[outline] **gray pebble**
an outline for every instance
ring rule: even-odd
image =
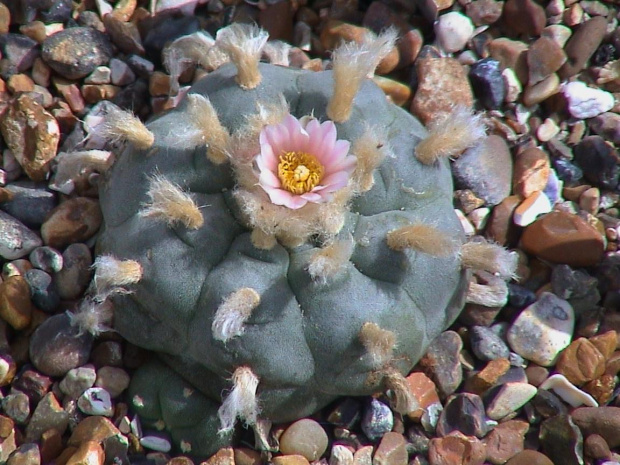
[[[500,420],[524,406],[530,399],[536,395],[537,389],[536,387],[526,382],[515,382],[513,383],[505,383],[490,389],[485,393],[484,397],[486,408],[486,412],[489,418],[493,420]]]
[[[60,303],[60,298],[52,278],[48,273],[39,269],[31,269],[26,272],[24,276],[30,287],[32,303],[37,307],[45,312],[51,313],[57,308]]]
[[[11,200],[0,204],[0,209],[8,213],[29,227],[39,227],[45,220],[47,216],[58,204],[57,198],[55,193],[47,189],[47,185],[28,181],[17,181],[6,186],[6,188],[12,195]]]
[[[2,58],[6,61],[4,65],[3,71],[8,74],[20,73],[26,71],[32,67],[36,58],[40,55],[39,48],[39,44],[34,40],[22,34],[8,33],[10,34],[0,35],[0,48],[3,54]]]
[[[362,430],[370,440],[376,440],[382,437],[386,433],[392,430],[394,423],[393,413],[387,405],[373,398],[365,407],[361,425]]]
[[[25,424],[30,415],[30,401],[27,395],[20,391],[14,391],[2,399],[2,409],[4,413],[16,423],[21,425]]]
[[[420,360],[420,364],[429,377],[433,380],[437,387],[440,397],[444,398],[455,392],[460,385],[463,379],[463,371],[460,360],[460,354],[463,348],[463,343],[459,334],[453,331],[445,331],[433,340],[428,349],[424,357]]]
[[[509,355],[509,349],[506,343],[490,328],[482,326],[475,326],[470,329],[470,342],[473,353],[480,361],[488,361],[500,358],[507,358]]]
[[[449,435],[451,432],[458,431],[468,436],[484,437],[489,431],[484,405],[482,399],[478,395],[470,393],[460,393],[449,397],[441,414],[437,426],[437,434],[442,437]]]
[[[166,453],[170,451],[171,447],[171,442],[169,438],[165,435],[161,433],[155,433],[146,435],[140,439],[140,443],[143,447],[160,452]]]
[[[90,268],[93,263],[92,255],[88,246],[82,243],[73,243],[66,248],[62,255],[63,259],[63,268],[54,275],[54,278],[60,298],[68,300],[77,299],[84,291],[90,283],[92,273]]]
[[[59,384],[60,391],[71,398],[76,399],[84,393],[88,389],[94,386],[97,376],[94,365],[87,365],[69,370]]]
[[[42,58],[50,67],[64,77],[70,79],[79,79],[88,75],[98,66],[107,64],[113,53],[112,45],[106,35],[92,28],[86,27],[73,27],[61,31],[46,38],[42,45]]]
[[[49,391],[37,405],[29,422],[26,428],[26,439],[29,441],[38,441],[43,433],[51,429],[55,429],[62,435],[68,426],[69,420],[69,415],[61,406],[53,393]]]
[[[42,245],[42,239],[22,223],[7,213],[0,211],[0,256],[6,259],[13,260],[26,256],[35,248]]]
[[[34,249],[30,254],[29,259],[33,267],[37,268],[48,273],[52,273],[60,271],[63,267],[63,255],[57,250],[48,246],[42,246]]]

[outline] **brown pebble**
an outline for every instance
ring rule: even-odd
[[[537,387],[541,385],[549,376],[549,369],[545,367],[539,366],[534,364],[530,364],[525,370],[528,382],[533,385]]]
[[[464,391],[481,395],[491,387],[496,384],[499,378],[508,372],[511,366],[509,360],[505,358],[500,358],[489,361],[482,370],[468,378],[465,383]]]
[[[124,53],[131,54],[144,55],[145,51],[137,26],[132,22],[124,22],[120,20],[112,14],[107,14],[103,19],[106,30],[114,44]]]
[[[121,21],[126,22],[130,20],[136,9],[137,5],[137,0],[119,0],[115,5],[112,13],[115,17]]]
[[[507,0],[504,6],[502,17],[505,27],[517,35],[530,36],[540,36],[542,31],[546,24],[546,14],[544,8],[532,0]]]
[[[383,436],[375,453],[373,460],[373,465],[407,465],[408,461],[408,455],[406,446],[407,442],[401,434],[394,432],[388,432]]]
[[[67,443],[67,445],[76,447],[85,442],[91,441],[103,442],[106,438],[120,434],[120,432],[109,419],[101,416],[88,416],[81,421],[74,429]]]
[[[4,3],[0,3],[0,35],[7,34],[9,31],[9,27],[11,23],[11,16],[10,11]]]
[[[526,252],[553,263],[563,263],[575,267],[582,267],[595,265],[602,259],[604,251],[603,239],[600,233],[586,221],[575,215],[561,211],[554,211],[544,216],[525,228],[522,238],[523,248]]]
[[[41,234],[45,244],[58,249],[62,249],[68,245],[77,242],[82,242],[93,236],[98,230],[102,221],[102,215],[97,201],[93,199],[84,197],[76,197],[68,200],[62,203],[53,210],[48,218],[41,226]]]
[[[403,106],[408,101],[411,96],[411,89],[406,85],[395,80],[380,76],[374,76],[373,80],[384,92],[389,99],[397,106]]]
[[[614,330],[610,330],[600,334],[599,334],[589,338],[590,341],[601,353],[607,362],[616,350],[617,342],[617,332]]]
[[[547,184],[550,173],[550,160],[546,153],[540,149],[536,148],[530,148],[517,155],[514,165],[514,171],[513,180],[514,192],[523,198],[529,198],[534,192],[543,190]]]
[[[602,376],[585,384],[582,388],[585,391],[589,394],[601,405],[607,404],[612,398],[616,383],[614,376],[607,374],[603,374]]]
[[[94,104],[100,101],[105,100],[111,100],[119,93],[121,89],[117,86],[110,84],[98,84],[96,85],[83,85],[81,89],[82,96],[83,96],[86,103],[90,104]]]
[[[6,462],[6,465],[40,465],[41,463],[39,447],[36,443],[28,442],[27,443],[21,444],[10,456]]]
[[[411,393],[416,400],[419,408],[407,414],[408,417],[414,420],[419,420],[422,416],[426,408],[433,404],[440,404],[440,402],[436,389],[435,383],[423,373],[419,372],[414,372],[407,376],[407,384]]]
[[[607,19],[603,17],[595,17],[579,25],[566,44],[564,50],[568,59],[559,71],[559,75],[563,79],[573,76],[583,69],[588,60],[600,45],[606,33],[607,23]]]
[[[486,457],[486,452],[484,444],[475,437],[469,437],[458,432],[442,438],[435,438],[430,440],[428,456],[430,465],[482,465]]]
[[[105,455],[103,449],[99,443],[94,441],[86,441],[79,446],[66,463],[66,465],[103,465],[105,460]]]
[[[65,100],[73,112],[80,115],[85,109],[85,103],[82,95],[80,89],[75,82],[59,77],[54,77],[53,82],[54,86],[59,93]]]
[[[486,236],[501,245],[504,246],[515,243],[518,237],[519,232],[512,220],[515,210],[522,200],[516,195],[512,195],[505,198],[504,200],[494,207],[486,228]]]
[[[171,459],[165,464],[168,465],[194,465],[194,461],[192,460],[188,457],[183,456],[179,456]],[[201,462],[201,465],[204,463],[205,462]],[[239,464],[234,464],[237,465]]]
[[[466,15],[471,19],[475,26],[489,25],[495,23],[501,16],[503,8],[503,2],[492,0],[475,0],[466,5]]]
[[[462,105],[469,108],[473,105],[473,93],[463,66],[455,58],[446,57],[442,58],[424,58],[417,61],[418,88],[411,105],[410,111],[425,124],[435,119],[451,114],[455,105]]]
[[[0,285],[0,317],[6,321],[12,327],[17,330],[24,329],[30,324],[32,316],[32,305],[30,297],[30,287],[24,277],[16,275],[6,278]]]
[[[532,85],[541,81],[559,69],[566,62],[567,58],[565,52],[556,41],[548,37],[543,36],[530,45],[527,56],[529,75],[528,85]]]
[[[559,92],[560,88],[560,80],[557,74],[554,73],[532,86],[526,87],[522,96],[523,102],[526,106],[532,106],[545,100]]]
[[[310,462],[304,457],[300,455],[285,455],[273,457],[271,461],[273,465],[309,465]]]
[[[43,463],[49,463],[59,456],[63,450],[64,445],[62,435],[55,429],[51,429],[46,431],[41,435],[40,446],[41,459]]]
[[[489,53],[491,58],[499,61],[502,69],[511,68],[515,73],[521,83],[525,85],[528,81],[528,72],[527,57],[528,45],[524,42],[501,37],[493,40],[489,44]]]
[[[564,375],[569,381],[577,386],[580,386],[603,375],[605,368],[605,358],[594,345],[588,339],[580,338],[573,342],[560,353],[556,363],[556,369],[559,373]]]
[[[591,434],[585,438],[584,445],[584,455],[594,460],[607,460],[611,459],[611,452],[609,447],[607,443],[604,438],[597,434]]]
[[[46,111],[43,106],[28,94],[21,94],[9,107],[0,120],[0,131],[8,147],[29,178],[34,181],[45,181],[50,168],[49,164],[55,156],[60,138],[60,132],[58,124],[51,114]]]
[[[620,412],[620,407],[602,406],[600,407],[583,407],[575,409],[571,412],[571,416],[574,422],[582,432],[584,436],[588,436],[592,434],[600,434],[612,449],[620,446]]]
[[[6,83],[8,90],[14,94],[24,92],[30,92],[34,90],[34,82],[28,75],[19,73],[21,74],[14,74],[8,78]]]
[[[150,95],[154,97],[163,96],[169,96],[171,91],[171,87],[172,81],[170,76],[160,71],[156,71],[150,76],[149,83],[149,91]]]
[[[39,441],[44,432],[50,429],[55,429],[62,435],[68,427],[69,421],[69,414],[65,411],[53,392],[48,392],[38,403],[26,428],[26,441]]]
[[[259,26],[268,32],[270,40],[281,40],[289,43],[293,41],[293,18],[294,12],[290,1],[283,1],[285,2],[267,3],[265,8],[259,10],[258,17],[258,22]]]
[[[31,22],[20,26],[19,31],[24,35],[34,40],[39,43],[41,43],[46,39],[47,35],[45,24],[41,21],[33,21]]]
[[[506,465],[554,465],[552,461],[545,455],[540,452],[532,450],[524,450],[516,455],[506,462]]]
[[[595,216],[598,213],[599,209],[600,198],[601,194],[599,188],[593,187],[584,191],[581,195],[579,199],[579,207],[583,210]]]
[[[232,447],[224,447],[226,448],[221,448],[204,463],[204,465],[235,465],[234,451]]]
[[[261,465],[262,461],[260,453],[252,449],[238,447],[234,449],[234,455],[235,465]]]
[[[328,438],[326,433],[319,423],[311,419],[301,419],[288,426],[280,438],[280,451],[285,454],[290,455],[302,455],[309,461],[313,461],[318,459],[323,455],[327,448],[328,444]]]
[[[509,420],[501,423],[494,428],[482,441],[486,448],[486,460],[494,465],[501,465],[524,449],[524,438],[529,428],[529,424],[522,420]]]

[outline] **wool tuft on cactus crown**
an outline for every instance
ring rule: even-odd
[[[180,449],[202,457],[233,441],[235,432],[244,425],[255,429],[260,438],[269,422],[284,422],[310,415],[341,395],[362,396],[385,391],[397,410],[405,413],[417,407],[405,379],[431,341],[456,319],[466,300],[496,305],[507,299],[506,282],[514,273],[515,257],[487,241],[468,244],[452,205],[453,186],[448,160],[486,137],[479,118],[468,109],[456,108],[454,117],[434,122],[429,133],[413,116],[390,102],[370,78],[379,62],[394,46],[396,33],[370,34],[358,44],[346,44],[333,52],[333,70],[314,72],[259,62],[268,35],[254,26],[235,24],[219,32],[215,40],[186,39],[192,46],[187,56],[211,71],[195,83],[178,106],[142,125],[123,112],[109,113],[108,134],[125,142],[99,188],[105,224],[99,242],[94,302],[114,306],[114,328],[132,344],[157,352],[158,358],[135,372],[129,395],[143,423],[165,426]],[[76,321],[84,331],[99,331],[101,325],[90,305]],[[271,54],[284,63],[280,46]],[[127,130],[116,130],[131,120]]]

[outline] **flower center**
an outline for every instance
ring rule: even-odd
[[[300,152],[285,152],[279,157],[278,172],[278,177],[282,183],[282,187],[293,194],[300,195],[310,191],[321,181],[324,172],[324,168],[318,160],[311,154]]]

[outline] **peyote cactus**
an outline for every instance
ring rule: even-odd
[[[491,243],[467,243],[452,206],[452,182],[447,156],[456,155],[483,136],[478,119],[462,109],[427,132],[414,117],[387,101],[382,91],[367,78],[393,44],[394,35],[369,36],[363,44],[347,44],[334,52],[332,71],[314,72],[258,63],[265,34],[253,27],[234,25],[221,31],[210,54],[231,59],[197,82],[179,106],[144,125],[126,113],[110,114],[108,133],[126,138],[127,146],[106,174],[99,193],[106,226],[99,240],[92,301],[75,320],[85,322],[100,302],[114,302],[114,328],[130,342],[158,353],[160,361],[145,366],[134,376],[130,397],[141,418],[167,428],[182,451],[206,456],[230,440],[237,419],[261,432],[264,423],[290,421],[312,413],[342,395],[360,396],[386,390],[396,409],[405,412],[416,407],[403,379],[423,354],[430,341],[455,320],[467,297],[475,302],[506,298],[502,279],[511,275],[512,257]],[[471,267],[483,277],[483,283],[471,280]]]

